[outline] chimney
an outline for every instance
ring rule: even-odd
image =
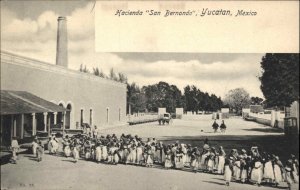
[[[56,58],[56,65],[59,65],[67,68],[68,66],[68,47],[67,28],[67,21],[66,17],[64,17],[60,16],[59,18],[58,16],[58,24],[57,35],[57,39]]]

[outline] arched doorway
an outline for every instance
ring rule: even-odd
[[[66,121],[65,125],[66,129],[70,129],[71,121],[71,117],[72,105],[69,103],[66,108],[68,110],[66,112],[65,123]]]
[[[57,124],[61,124],[62,125],[63,121],[63,116],[61,112],[58,112],[57,117]],[[59,103],[58,105],[64,108],[64,107],[63,103]],[[61,126],[61,127],[62,127],[62,126]]]

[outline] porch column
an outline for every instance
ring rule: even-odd
[[[131,115],[131,104],[129,102],[128,109],[128,114]]]
[[[51,128],[50,124],[51,126],[51,120],[50,119],[52,118],[48,117],[48,121],[47,125],[48,135],[49,137],[51,135],[50,130],[50,126]]]
[[[43,113],[44,117],[44,132],[47,132],[47,117],[48,113],[46,112]]]
[[[32,113],[32,134],[33,136],[36,135],[36,118],[35,115],[36,117],[35,113]]]
[[[11,140],[14,135],[14,115],[11,115],[11,126],[10,130],[11,128],[11,134],[10,132]]]
[[[52,113],[54,114],[54,125],[58,124],[57,123],[57,112]]]
[[[66,119],[65,118],[66,112],[62,112],[63,118],[63,127],[62,125],[63,131],[63,137],[65,133],[65,123]]]
[[[16,134],[17,130],[17,124],[15,116],[13,119],[13,136],[16,137],[17,133]]]
[[[20,138],[23,139],[24,135],[24,114],[22,114],[21,117],[21,131]]]

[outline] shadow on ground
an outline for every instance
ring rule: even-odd
[[[273,128],[267,127],[265,128],[257,128],[245,129],[242,130],[246,131],[253,131],[267,133],[283,133],[283,130],[279,128]]]
[[[220,185],[224,186],[226,184],[223,183],[211,181],[202,181],[204,182],[213,184]]]

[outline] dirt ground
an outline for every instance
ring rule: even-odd
[[[271,154],[278,155],[284,163],[290,156],[290,154],[295,154],[299,159],[299,139],[293,140],[285,137],[283,131],[280,129],[273,128],[250,121],[246,121],[238,117],[224,120],[227,128],[225,133],[218,132],[214,133],[212,126],[213,121],[210,116],[202,116],[179,120],[175,119],[170,125],[159,125],[158,122],[149,123],[124,127],[112,128],[101,130],[102,135],[113,134],[119,136],[123,133],[126,134],[137,135],[146,140],[148,137],[155,138],[166,143],[174,143],[177,139],[181,143],[186,143],[195,146],[202,147],[204,139],[208,138],[210,145],[217,148],[222,145],[228,153],[232,149],[236,149],[240,150],[243,148],[248,150],[253,146],[258,146],[261,152],[265,151]],[[220,124],[221,120],[216,121]]]
[[[112,128],[108,128],[101,130],[101,134],[110,134],[114,133],[117,135],[121,135],[122,133],[135,135],[136,134],[142,137],[154,137],[159,138],[180,137],[200,137],[198,136],[207,137],[214,137],[218,136],[223,138],[225,136],[237,136],[235,137],[244,136],[274,136],[283,135],[282,130],[278,129],[271,128],[254,122],[245,121],[241,118],[232,118],[224,120],[227,127],[226,134],[221,134],[219,130],[218,133],[214,133],[212,128],[213,120],[209,117],[203,117],[199,116],[199,118],[196,117],[184,119],[173,119],[171,124],[167,125],[160,125],[156,122],[142,124],[129,126],[118,127]],[[217,120],[217,124],[221,124],[221,120]]]
[[[221,190],[232,189],[236,190],[245,189],[253,190],[258,188],[263,190],[272,189],[287,189],[286,183],[282,183],[278,188],[265,186],[258,187],[254,185],[236,183],[232,182],[229,187],[224,185],[223,176],[203,173],[193,173],[189,171],[170,170],[166,170],[160,167],[148,168],[139,166],[123,165],[110,165],[81,160],[76,163],[70,158],[48,155],[46,151],[42,162],[37,162],[33,156],[29,154],[20,154],[19,159],[17,164],[6,164],[1,166],[1,189],[57,189],[61,190],[70,189],[88,189],[111,190],[134,189],[158,190],[163,189],[173,190],[202,189],[212,189]],[[197,146],[202,146],[204,138],[208,138],[212,146],[217,147],[222,144],[226,150],[233,148],[241,149],[257,145],[263,150],[269,151],[280,156],[282,160],[287,158],[291,152],[298,154],[299,143],[286,139],[281,131],[251,122],[247,122],[237,118],[224,120],[228,128],[225,134],[217,133],[213,133],[211,128],[212,120],[174,120],[172,124],[167,126],[160,126],[156,123],[151,123],[139,125],[106,129],[101,130],[102,135],[115,133],[117,135],[132,133],[132,136],[136,134],[142,137],[154,137],[167,143],[172,143],[177,140]],[[298,184],[294,184],[292,189],[298,189]]]

